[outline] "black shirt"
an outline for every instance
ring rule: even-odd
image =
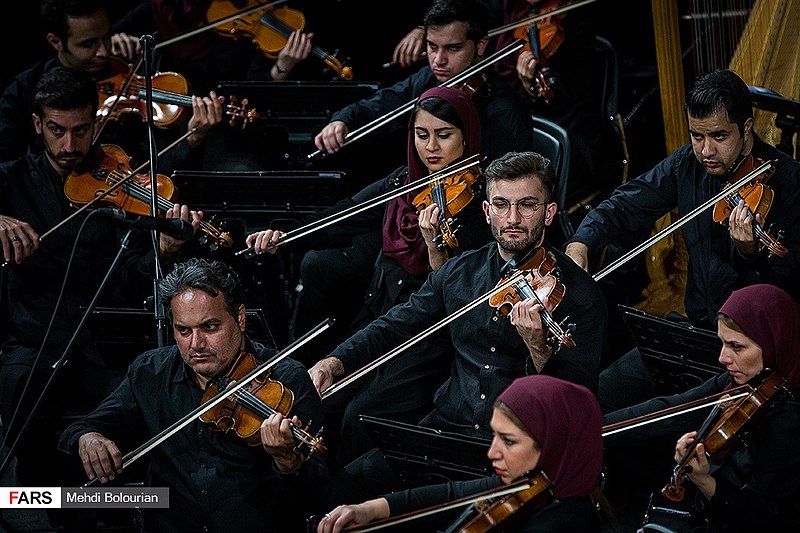
[[[479,437],[491,437],[489,424],[494,400],[515,378],[535,372],[528,349],[510,321],[497,316],[488,303],[477,306],[429,338],[452,344],[455,355],[449,379],[437,392],[434,399],[435,410],[422,424]],[[331,355],[341,360],[347,375],[464,307],[496,286],[500,280],[502,263],[496,242],[492,242],[479,249],[466,252],[449,260],[439,269],[431,274],[421,288],[405,303],[398,305],[336,348]],[[606,308],[597,284],[565,254],[546,246],[556,259],[557,276],[566,288],[565,296],[552,314],[558,323],[568,316],[577,326],[573,334],[576,348],[563,348],[549,359],[541,371],[597,391],[600,359],[607,325]]]
[[[301,531],[303,520],[318,509],[316,505],[324,501],[328,484],[328,473],[323,457],[316,453],[309,456],[297,474],[285,475],[278,472],[271,457],[261,445],[250,446],[233,432],[225,433],[212,430],[211,426],[196,420],[149,452],[150,476],[149,485],[170,487],[170,509],[154,511],[147,522],[148,530],[167,531]],[[133,449],[198,407],[203,395],[183,361],[175,345],[145,352],[131,365],[123,382],[95,411],[67,428],[61,438],[60,448],[75,454],[79,437],[88,432],[96,431],[113,440],[121,450]],[[294,393],[294,403],[289,414],[297,415],[304,424],[311,422],[317,430],[323,422],[321,401],[305,369],[296,360],[284,359],[272,369],[271,378],[282,383]],[[245,349],[265,361],[273,352],[261,345],[248,342]]]

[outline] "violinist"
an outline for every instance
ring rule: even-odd
[[[259,443],[251,445],[233,431],[225,431],[198,419],[151,451],[148,484],[170,488],[170,507],[145,515],[145,531],[302,531],[304,517],[319,510],[314,501],[326,494],[327,472],[323,455],[300,450],[291,429],[313,420],[317,430],[323,423],[320,401],[303,366],[287,357],[272,367],[270,377],[291,391],[294,403],[286,417],[278,411],[263,420],[258,431]],[[275,351],[250,340],[245,333],[246,317],[242,288],[234,271],[222,262],[193,259],[179,264],[161,282],[161,295],[171,320],[176,344],[143,353],[132,363],[122,384],[92,412],[70,426],[61,437],[61,448],[81,460],[87,477],[107,484],[126,475],[122,470],[122,452],[129,451],[196,408],[209,384],[228,374],[242,350],[262,361],[268,360]]]
[[[583,268],[606,246],[630,246],[631,235],[643,240],[658,219],[676,207],[681,217],[714,196],[734,177],[737,163],[748,154],[763,161],[776,160],[774,174],[767,183],[774,197],[766,220],[759,212],[754,218],[747,213],[758,208],[741,201],[732,209],[726,227],[713,221],[711,211],[699,215],[680,227],[688,253],[688,276],[684,295],[685,317],[695,327],[711,329],[721,305],[734,289],[758,282],[774,283],[794,295],[798,294],[800,243],[797,239],[800,220],[800,163],[761,140],[753,128],[752,102],[748,86],[736,73],[728,70],[717,70],[699,77],[688,92],[684,105],[690,141],[647,172],[617,188],[613,194],[587,215],[566,247],[566,253]],[[605,413],[655,396],[653,384],[638,352],[634,350],[615,361],[601,375],[599,400]],[[789,252],[783,257],[771,255],[755,235],[755,221],[772,235],[778,235]]]
[[[459,74],[483,58],[486,51],[489,11],[480,0],[434,0],[427,9],[424,18],[425,37],[428,65],[390,87],[383,88],[369,98],[347,106],[333,114],[330,122],[315,138],[316,147],[329,153],[337,152],[342,146],[348,133],[415,99],[426,90],[444,82]],[[529,150],[532,145],[532,123],[522,100],[508,85],[487,69],[486,80],[473,95],[482,126],[481,153],[490,159],[498,157],[511,150]],[[387,135],[401,127],[401,121],[394,121],[380,135]]]
[[[508,497],[512,511],[507,520],[514,523],[513,529],[501,522],[504,531],[545,532],[565,531],[600,532],[600,520],[591,494],[597,495],[603,452],[601,433],[601,416],[596,397],[585,387],[546,375],[534,375],[515,379],[494,401],[491,422],[493,437],[487,455],[492,462],[496,475],[472,480],[413,488],[389,494],[381,498],[354,505],[341,505],[323,516],[317,529],[318,533],[337,533],[345,527],[364,524],[452,500],[488,489],[500,487],[542,471],[552,483],[552,493],[544,491],[522,504],[515,505],[513,495]],[[412,520],[405,524],[409,529],[424,530],[452,522],[460,525],[459,532],[472,520],[480,520],[480,512],[471,509],[455,522],[451,513],[434,514],[426,519]],[[504,518],[501,513],[492,519]],[[487,531],[476,527],[475,531]]]
[[[51,367],[62,354],[119,250],[124,230],[104,220],[84,214],[73,219],[42,241],[40,236],[75,213],[64,193],[65,178],[91,160],[91,143],[98,100],[95,82],[77,70],[57,67],[46,72],[35,87],[33,124],[45,147],[43,151],[33,152],[18,160],[0,164],[0,239],[7,278],[8,336],[3,341],[0,362],[0,409],[9,445],[17,438],[26,416],[52,373]],[[61,455],[56,452],[55,436],[66,425],[61,416],[66,412],[87,412],[122,379],[113,371],[113,360],[93,343],[91,326],[84,331],[63,369],[16,448],[18,484],[38,487],[63,485],[65,473],[61,471]],[[137,308],[152,291],[155,259],[149,235],[137,232],[131,239],[98,303],[102,306]],[[162,260],[167,264],[184,243],[162,234],[159,244]],[[186,207],[176,204],[166,212],[166,218],[190,218],[199,224],[197,213],[190,213]],[[22,391],[33,368],[30,386],[23,397]],[[112,356],[121,357],[118,349]],[[68,270],[69,276],[62,290]]]
[[[552,198],[555,176],[550,161],[534,152],[511,153],[492,162],[486,169],[487,199],[483,204],[483,212],[495,241],[452,258],[432,274],[407,302],[396,306],[345,341],[309,370],[317,390],[324,391],[336,381],[404,342],[493,289],[508,271],[507,263],[541,247],[555,260],[554,274],[565,285],[565,292],[552,317],[559,323],[568,315],[577,325],[572,335],[576,346],[556,351],[543,324],[542,313],[545,308],[534,298],[518,298],[507,318],[498,316],[488,302],[473,309],[432,336],[429,342],[452,346],[453,354],[447,379],[435,393],[433,410],[419,423],[423,426],[486,439],[491,437],[489,405],[514,378],[531,374],[551,375],[596,390],[601,352],[606,330],[606,309],[597,284],[585,273],[545,241],[545,228],[551,223],[557,207]],[[339,472],[344,489],[343,502],[362,501],[397,488],[396,478],[376,448],[355,460]],[[408,382],[407,391],[415,391],[414,382]],[[545,298],[543,303],[553,309],[554,303]]]
[[[298,331],[306,331],[327,317],[336,317],[342,324],[337,333],[305,350],[309,367],[345,338],[387,311],[394,305],[403,302],[422,285],[430,271],[438,269],[450,257],[481,246],[492,238],[483,220],[481,179],[464,191],[473,197],[464,208],[452,217],[458,221],[448,228],[457,234],[457,248],[441,248],[440,206],[434,202],[420,210],[414,204],[415,198],[435,185],[423,187],[311,234],[297,243],[286,244],[287,250],[308,249],[301,262],[302,290],[298,304]],[[407,137],[408,164],[320,214],[336,213],[438,171],[478,152],[481,129],[474,103],[461,91],[453,88],[433,88],[423,93],[410,118]],[[377,416],[394,415],[413,423],[430,410],[433,393],[445,377],[444,368],[434,362],[442,349],[426,344],[404,361],[399,360],[382,370],[359,396],[358,407],[345,417],[340,458],[345,454],[349,460],[360,454],[367,439],[358,429],[357,415],[367,413]],[[267,230],[249,235],[247,241],[256,252],[274,253],[285,248],[276,246],[284,235],[281,231]],[[421,394],[404,397],[404,402],[380,400],[392,396],[388,391],[401,390],[412,376]],[[472,172],[479,177],[477,166]]]
[[[32,96],[36,82],[47,71],[60,65],[79,70],[99,81],[109,77],[112,66],[112,31],[104,0],[44,0],[41,7],[42,22],[48,42],[55,52],[55,56],[40,61],[29,69],[17,75],[0,98],[0,161],[13,160],[25,154],[29,147],[40,148],[41,142],[32,128],[30,118],[33,111]],[[185,129],[198,128],[193,134],[159,159],[158,172],[169,174],[179,168],[199,168],[203,161],[206,136],[212,127],[223,120],[222,98],[210,93],[204,97],[192,96],[192,114],[187,123],[180,126]],[[120,121],[110,121],[103,129],[99,142],[119,145],[139,163],[149,160],[148,134],[144,126],[144,113],[135,118],[130,114],[123,115]],[[178,137],[179,132],[155,127],[155,137],[159,150]]]
[[[763,369],[774,371],[786,383],[770,401],[751,414],[752,424],[728,429],[732,441],[726,454],[717,453],[697,434],[711,408],[688,413],[607,437],[607,447],[626,450],[627,458],[634,442],[650,443],[652,438],[664,436],[676,439],[675,461],[679,461],[691,447],[696,448],[686,470],[689,481],[699,489],[693,510],[693,523],[705,531],[792,531],[796,528],[800,497],[797,480],[800,475],[800,458],[797,453],[797,444],[800,440],[800,405],[796,400],[800,387],[800,304],[780,288],[766,284],[756,284],[733,291],[718,312],[717,331],[723,345],[718,359],[726,370],[697,387],[677,395],[658,398],[608,414],[604,420],[609,423],[627,420],[668,407],[677,406],[745,384],[758,387]],[[719,416],[730,414],[723,408]],[[737,409],[732,400],[729,410]]]

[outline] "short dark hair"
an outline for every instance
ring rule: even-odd
[[[459,128],[466,138],[465,129],[462,118],[455,106],[447,100],[438,96],[431,96],[423,99],[418,102],[413,109],[409,123],[409,129],[413,129],[416,116],[421,109],[427,111],[432,115]]]
[[[83,72],[71,68],[59,66],[51,69],[44,73],[35,86],[34,99],[34,112],[41,117],[45,107],[61,110],[67,110],[82,109],[91,105],[92,115],[96,114],[99,103],[99,97],[96,82]]]
[[[238,322],[239,310],[243,302],[243,290],[237,274],[231,267],[219,261],[211,261],[200,258],[193,258],[184,262],[176,264],[173,269],[159,284],[161,303],[172,317],[171,302],[174,297],[190,289],[199,289],[213,297],[223,294],[226,311]]]
[[[468,23],[467,39],[477,42],[488,34],[488,23],[490,16],[488,6],[480,0],[434,0],[426,11],[424,16],[423,23],[425,28],[444,26],[453,22],[464,22]]]
[[[744,123],[753,116],[752,98],[747,84],[732,70],[719,69],[700,76],[691,86],[683,106],[684,113],[698,119],[704,119],[722,110],[726,111],[729,121],[738,125],[740,134],[744,134]]]
[[[101,9],[105,9],[106,5],[105,0],[43,0],[40,11],[41,22],[45,33],[52,33],[61,39],[66,44],[69,29],[68,24],[68,17],[82,17],[87,16]]]
[[[551,161],[537,152],[527,151],[529,152],[510,152],[498,158],[489,164],[483,173],[486,180],[487,193],[494,180],[513,180],[525,177],[538,177],[542,182],[547,198],[543,199],[547,202],[551,201],[556,183],[556,175]]]

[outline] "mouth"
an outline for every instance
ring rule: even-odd
[[[499,476],[503,476],[506,472],[507,471],[496,467],[494,469],[496,474]]]
[[[443,159],[440,157],[429,157],[425,160],[430,164],[437,164]]]
[[[720,162],[716,161],[703,161],[703,166],[708,169],[714,169],[719,168],[722,166]]]

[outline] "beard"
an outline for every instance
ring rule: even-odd
[[[542,219],[530,230],[523,226],[503,226],[499,228],[493,224],[491,227],[492,234],[497,243],[503,250],[514,254],[520,251],[524,251],[540,244],[544,231],[544,220]],[[525,237],[520,239],[510,239],[504,236],[503,232],[511,229],[525,233]]]

